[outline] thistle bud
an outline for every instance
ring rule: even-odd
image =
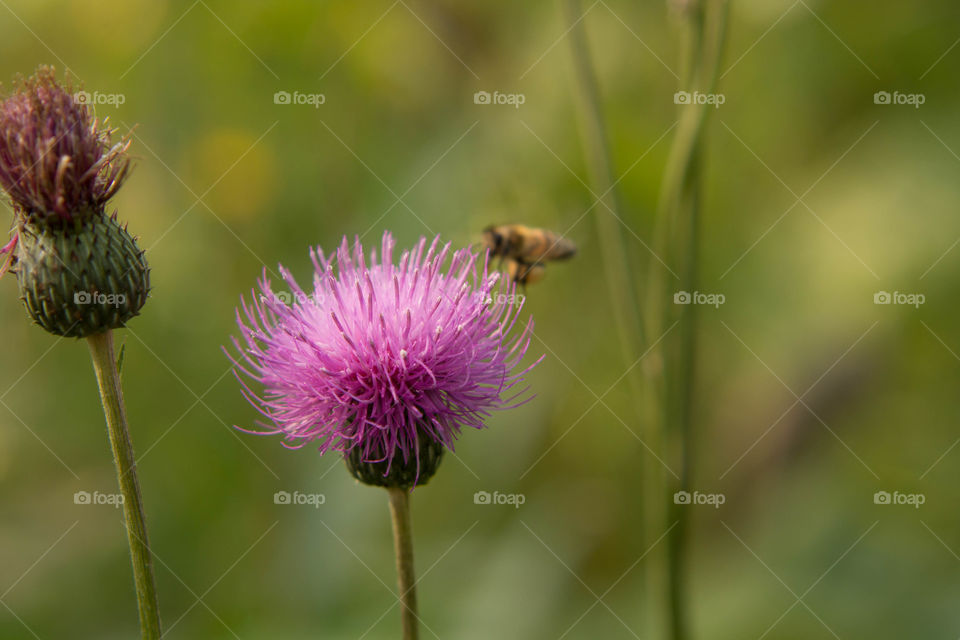
[[[146,301],[149,289],[149,271],[145,260],[133,237],[117,221],[115,216],[96,214],[67,226],[45,229],[38,224],[26,223],[20,227],[16,274],[23,303],[31,318],[50,333],[68,337],[84,337],[124,326],[129,319],[137,315]]]
[[[115,218],[104,213],[106,204],[122,185],[129,172],[128,139],[111,142],[114,131],[96,119],[90,106],[76,99],[71,89],[58,83],[52,68],[42,66],[32,78],[18,80],[15,92],[0,104],[0,185],[15,205],[14,237],[0,252],[8,254],[0,266],[0,275],[13,263],[24,305],[30,317],[48,331],[60,336],[83,337],[120,327],[139,312],[149,292],[149,269],[136,241]]]

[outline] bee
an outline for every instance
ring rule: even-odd
[[[541,280],[545,274],[544,262],[549,261],[570,259],[576,252],[576,247],[572,241],[552,231],[518,224],[489,226],[484,231],[484,243],[493,255],[507,261],[507,273],[515,283],[525,286]]]

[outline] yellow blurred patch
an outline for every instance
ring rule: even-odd
[[[199,140],[185,164],[189,169],[190,183],[199,196],[216,183],[203,199],[222,220],[248,220],[266,209],[266,201],[272,197],[275,187],[275,159],[266,139],[258,141],[259,134],[235,130],[218,130],[205,136]]]
[[[350,51],[341,63],[344,67],[341,71],[351,70],[355,77],[370,90],[380,93],[390,95],[392,103],[401,107],[429,103],[439,94],[443,86],[443,79],[453,70],[458,74],[462,69],[457,61],[416,18],[401,5],[397,5]],[[358,31],[358,35],[369,27],[369,23]]]
[[[168,27],[168,0],[71,0],[69,11],[75,26],[74,34],[92,48],[115,54],[135,54],[139,56],[142,51],[153,44]]]

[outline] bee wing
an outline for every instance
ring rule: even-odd
[[[575,255],[577,249],[575,244],[571,240],[553,232],[547,232],[544,234],[549,243],[544,252],[544,259],[553,260],[562,260],[567,259]]]

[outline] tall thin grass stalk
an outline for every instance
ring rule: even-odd
[[[656,252],[677,268],[679,291],[695,292],[698,286],[703,138],[707,114],[712,104],[682,104],[680,119],[663,180],[657,219]],[[679,463],[679,481],[666,492],[690,491],[691,463],[696,437],[693,412],[696,375],[696,304],[671,305],[664,270],[657,270],[651,278],[646,319],[647,331],[655,331],[671,322],[677,322],[678,330],[663,346],[665,396],[662,403],[667,455]],[[715,94],[719,64],[726,32],[727,0],[687,0],[681,8],[683,34],[681,90]],[[688,509],[672,503],[669,520],[676,523],[668,538],[669,637],[675,640],[685,640],[690,637],[686,582],[687,566]]]
[[[659,362],[647,358],[641,367],[637,361],[650,335],[656,341],[658,334],[646,334],[641,319],[637,294],[642,276],[631,266],[623,243],[621,225],[624,218],[616,185],[598,84],[592,64],[579,0],[562,0],[562,10],[570,27],[569,34],[575,77],[577,103],[581,132],[591,183],[600,200],[594,216],[600,242],[605,278],[608,287],[628,381],[646,450],[641,450],[638,457],[642,484],[643,534],[640,546],[646,550],[667,528],[665,521],[666,470],[654,456],[661,457],[661,439],[658,376],[645,379],[644,372],[657,371]],[[642,566],[644,574],[644,612],[648,632],[655,627],[655,613],[664,607],[666,558],[655,547],[647,556]]]

